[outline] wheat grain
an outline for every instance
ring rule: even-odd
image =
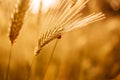
[[[68,0],[69,1],[65,0],[61,0],[63,1],[60,1],[58,7],[57,5],[57,10],[51,20],[50,17],[49,19],[50,12],[52,16],[53,15],[53,11],[52,13],[51,9],[48,15],[45,19],[46,20],[42,20],[43,22],[42,28],[43,26],[44,28],[45,24],[48,24],[46,25],[54,28],[50,29],[42,35],[38,41],[38,47],[36,52],[35,55],[38,55],[39,54],[41,49],[47,44],[51,41],[58,38],[62,36],[63,33],[67,32],[80,27],[85,26],[96,21],[98,21],[105,18],[105,16],[102,12],[98,13],[97,14],[93,13],[85,17],[81,18],[82,13],[81,11],[85,6],[87,4],[88,0],[79,0],[74,3],[74,6],[73,4],[71,8],[70,1]]]
[[[29,6],[29,0],[19,0],[19,1],[15,8],[15,12],[13,14],[12,18],[11,18],[10,31],[9,37],[12,45],[13,43],[14,45],[15,40],[19,34],[20,31],[23,24],[23,19],[24,21],[25,14]]]

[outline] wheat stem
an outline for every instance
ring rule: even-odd
[[[6,80],[10,79],[9,78],[10,66],[11,62],[12,52],[13,45],[11,45],[10,50],[8,61],[7,71],[6,76]]]
[[[35,57],[37,56],[33,56],[32,59],[29,70],[28,71],[28,75],[27,80],[30,80],[31,70],[32,72],[32,67],[34,63]]]
[[[46,80],[46,75],[48,70],[48,66],[49,67],[53,57],[55,50],[56,47],[59,40],[60,39],[57,39],[54,46],[51,54],[49,60],[45,69],[43,80]]]

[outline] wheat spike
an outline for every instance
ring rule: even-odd
[[[36,53],[38,53],[36,55],[40,53],[40,51],[42,48],[43,47],[51,41],[57,38],[59,39],[61,36],[63,31],[64,31],[63,27],[57,27],[56,29],[56,27],[52,29],[47,31],[46,33],[42,35],[42,36],[39,40],[38,45],[38,49]]]
[[[54,12],[54,16],[50,17],[48,16],[53,15],[53,11],[52,10],[48,11],[47,16],[46,18],[42,20],[43,24],[42,23],[42,27],[47,26],[54,27],[52,28],[47,30],[47,32],[46,32],[42,35],[38,41],[38,46],[36,47],[38,47],[36,52],[35,55],[38,55],[43,47],[47,44],[53,40],[58,38],[62,36],[63,33],[70,31],[74,29],[82,27],[94,22],[101,20],[105,18],[105,16],[102,12],[98,13],[97,14],[93,13],[87,16],[82,18],[81,16],[82,14],[81,10],[85,7],[88,2],[88,0],[75,0],[75,3],[71,5],[70,2],[70,0],[60,0],[60,1],[58,0],[59,2],[56,8],[56,12]]]
[[[13,43],[14,45],[15,40],[19,34],[20,31],[23,24],[23,19],[24,21],[25,14],[29,6],[29,0],[19,0],[19,1],[15,8],[15,12],[13,14],[12,18],[11,18],[10,31],[9,37],[12,45]]]

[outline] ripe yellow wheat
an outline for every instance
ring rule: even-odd
[[[36,52],[35,55],[39,54],[41,49],[47,44],[51,41],[60,37],[60,35],[61,37],[63,33],[67,32],[76,28],[78,28],[89,24],[102,19],[105,18],[104,14],[102,12],[98,13],[97,14],[93,13],[85,17],[81,18],[82,13],[81,9],[82,11],[83,9],[86,5],[88,1],[89,0],[77,0],[77,1],[75,0],[75,1],[72,5],[70,0],[58,0],[58,2],[59,2],[55,8],[56,11],[54,13],[54,11],[50,9],[47,13],[45,18],[43,18],[41,26],[43,27],[47,26],[52,27],[52,29],[48,29],[47,32],[46,32],[42,35],[38,41],[38,47]],[[50,16],[53,15],[55,16]]]
[[[9,39],[10,37],[11,44],[15,44],[14,43],[15,40],[19,34],[20,31],[23,24],[23,19],[24,21],[25,14],[29,6],[29,0],[19,0],[18,4],[15,6],[15,12],[13,14],[11,19],[10,30]]]

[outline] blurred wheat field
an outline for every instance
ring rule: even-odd
[[[10,66],[9,79],[10,80],[27,80],[30,68],[31,68],[30,76],[30,80],[120,80],[120,74],[119,76],[120,68],[120,21],[120,12],[119,7],[120,9],[120,4],[119,0],[89,0],[89,1],[86,6],[82,11],[84,16],[88,15],[93,12],[102,12],[106,15],[106,19],[98,21],[94,23],[87,25],[87,26],[70,31],[62,35],[61,39],[59,39],[55,49],[54,54],[48,67],[48,69],[47,67],[50,57],[55,44],[56,40],[51,41],[50,43],[43,48],[42,49],[38,56],[36,56],[34,61],[32,67],[30,66],[32,59],[34,55],[34,49],[37,43],[39,35],[46,31],[45,30],[51,28],[47,26],[44,27],[44,28],[40,26],[40,22],[41,18],[45,15],[37,14],[33,14],[29,11],[24,21],[24,25],[23,25],[19,35],[17,38],[12,50],[12,57]],[[16,0],[0,0],[0,19],[1,17],[0,26],[0,80],[5,80],[6,78],[6,74],[9,55],[10,48],[9,33],[9,26],[11,13],[13,12],[14,6],[16,4]],[[56,10],[54,10],[53,14],[51,14],[50,18],[53,16]],[[76,0],[71,0],[74,1]],[[40,19],[39,21],[37,20]]]

